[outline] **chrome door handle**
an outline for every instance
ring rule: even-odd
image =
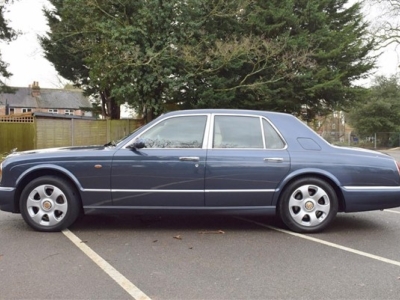
[[[194,161],[198,162],[200,159],[199,157],[179,157],[179,160],[182,161]]]
[[[281,163],[285,160],[282,158],[264,158],[265,163],[266,162],[270,162]]]

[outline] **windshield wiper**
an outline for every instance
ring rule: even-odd
[[[104,143],[104,147],[115,147],[116,145],[117,144],[113,141],[111,141],[109,142],[105,144]]]

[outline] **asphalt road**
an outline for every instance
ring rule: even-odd
[[[323,233],[311,235],[294,235],[286,231],[277,231],[282,227],[279,221],[260,217],[241,219],[230,217],[155,217],[142,220],[125,216],[87,216],[71,228],[69,232],[80,239],[79,244],[89,247],[130,284],[137,289],[133,293],[123,287],[118,278],[114,280],[106,268],[101,268],[94,260],[71,241],[65,233],[37,233],[27,227],[20,216],[0,212],[0,299],[139,299],[141,294],[144,299],[399,299],[400,287],[400,209],[351,214],[340,214],[330,228]]]
[[[294,234],[285,230],[281,223],[273,218],[258,217],[244,218],[212,216],[173,217],[91,216],[85,217],[68,230],[60,233],[41,233],[31,230],[18,215],[0,212],[0,299],[231,299],[400,299],[400,209],[389,210],[350,214],[339,214],[333,224],[323,233],[310,235]]]

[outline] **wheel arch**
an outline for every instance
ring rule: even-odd
[[[294,181],[302,178],[311,177],[318,178],[327,182],[334,190],[336,194],[338,201],[338,211],[345,211],[346,204],[345,203],[344,196],[340,187],[340,183],[338,179],[330,173],[320,170],[307,169],[292,173],[282,181],[275,193],[272,204],[278,207],[279,202],[284,189]]]
[[[22,191],[28,183],[34,179],[45,176],[54,176],[62,179],[66,181],[74,187],[76,191],[81,207],[82,205],[82,200],[80,192],[81,186],[79,182],[69,171],[62,168],[58,166],[48,165],[41,165],[40,167],[32,168],[26,171],[17,179],[16,184],[16,188],[14,196],[14,211],[20,213],[19,204],[20,199]]]

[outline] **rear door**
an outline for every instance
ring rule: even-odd
[[[213,115],[212,132],[209,142],[211,145],[207,155],[205,185],[205,200],[206,206],[267,206],[271,204],[273,195],[279,183],[289,171],[290,165],[290,157],[287,151],[285,142],[270,122],[263,117],[248,115]]]

